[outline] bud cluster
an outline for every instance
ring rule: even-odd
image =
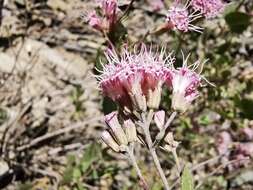
[[[136,127],[132,120],[130,119],[124,120],[123,124],[120,124],[119,120],[118,119],[118,114],[117,112],[113,112],[105,116],[105,121],[108,127],[108,130],[105,130],[102,134],[102,139],[110,148],[116,152],[124,152],[126,147],[127,146],[131,143],[133,143],[137,141],[137,134]]]

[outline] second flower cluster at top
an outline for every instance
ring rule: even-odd
[[[185,5],[182,0],[175,0],[173,4],[168,11],[167,15],[166,20],[168,24],[168,28],[176,29],[185,32],[191,31],[202,32],[202,28],[194,25],[193,22],[198,19],[204,16],[204,17],[208,19],[213,18],[222,13],[225,7],[226,3],[221,0],[186,0],[186,1]]]
[[[153,109],[157,109],[160,105],[162,90],[165,85],[171,89],[172,89],[172,109],[184,112],[188,108],[192,101],[198,97],[198,88],[201,84],[202,76],[196,70],[200,64],[199,60],[191,65],[187,65],[187,61],[189,57],[183,59],[182,67],[176,68],[173,65],[175,59],[170,52],[167,56],[165,53],[165,49],[163,49],[154,53],[143,44],[140,49],[136,48],[131,52],[124,48],[122,53],[119,57],[116,52],[112,50],[107,50],[106,57],[109,64],[102,64],[103,70],[101,71],[101,75],[97,76],[100,87],[105,96],[107,96],[119,104],[121,108],[130,112],[134,111],[141,111],[145,112],[148,108]]]

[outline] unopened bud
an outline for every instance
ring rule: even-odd
[[[103,131],[102,135],[101,136],[102,139],[105,144],[107,144],[107,146],[108,146],[113,150],[116,152],[119,152],[120,151],[120,147],[119,146],[115,141],[111,135],[108,131]]]
[[[157,111],[154,115],[154,119],[156,126],[160,129],[158,130],[162,130],[163,126],[164,128],[165,118],[165,111],[161,110],[162,111]]]
[[[165,146],[164,144],[164,149],[168,151],[168,152],[172,152],[173,150],[172,146],[171,146],[167,144]]]
[[[190,101],[187,100],[182,93],[173,93],[172,96],[172,108],[177,111],[181,112],[185,112],[190,106]]]
[[[160,81],[157,86],[154,90],[150,89],[148,92],[148,99],[147,104],[149,108],[156,109],[159,107],[161,99],[162,88],[161,87],[162,83]]]
[[[137,137],[136,127],[132,120],[128,119],[129,120],[124,121],[124,126],[126,134],[128,141],[128,142],[132,143],[130,142],[134,142],[138,140]]]
[[[116,139],[120,145],[127,145],[128,143],[127,138],[119,122],[117,117],[117,113],[115,112],[113,112],[105,116],[105,121],[112,131]]]
[[[172,148],[177,148],[179,144],[179,142],[175,141],[173,135],[173,134],[174,133],[170,132],[165,136],[164,141]]]

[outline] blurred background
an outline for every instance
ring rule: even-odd
[[[94,8],[94,1],[82,0],[1,0],[0,19],[1,28],[0,39],[0,103],[0,188],[8,190],[76,190],[139,189],[137,176],[124,155],[114,153],[101,143],[100,134],[105,125],[103,119],[104,114],[116,109],[115,105],[109,100],[101,95],[96,80],[92,75],[94,68],[103,57],[102,53],[106,48],[106,40],[103,35],[86,24],[80,17],[83,12]],[[181,162],[189,164],[193,173],[196,186],[202,190],[253,190],[253,37],[253,0],[239,0],[230,2],[223,14],[216,19],[201,21],[197,24],[205,29],[202,34],[194,32],[182,33],[172,31],[147,35],[148,31],[153,31],[164,23],[166,11],[171,1],[166,1],[164,7],[155,8],[154,1],[135,0],[129,14],[122,22],[122,30],[117,32],[131,43],[142,41],[148,44],[165,45],[168,50],[173,50],[178,60],[182,60],[181,50],[186,54],[191,53],[190,62],[208,59],[202,73],[215,87],[208,85],[201,90],[201,95],[190,110],[175,120],[171,127],[177,141],[181,141],[178,152]],[[153,190],[162,190],[162,185],[146,151],[137,146],[137,156],[140,165]],[[171,154],[159,150],[159,157],[170,182],[175,189],[179,189],[175,165]],[[170,105],[168,99],[169,93],[164,93],[162,107],[167,109]],[[119,1],[121,11],[127,10],[128,1]]]

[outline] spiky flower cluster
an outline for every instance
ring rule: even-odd
[[[191,3],[192,7],[197,11],[199,11],[207,18],[211,18],[215,17],[219,14],[224,10],[225,4],[222,0],[192,0]]]
[[[187,66],[187,62],[189,57],[188,55],[186,59],[184,59],[182,67],[175,69],[173,69],[172,76],[172,86],[173,90],[172,95],[172,107],[176,110],[182,110],[183,112],[187,110],[193,100],[195,100],[199,95],[197,88],[201,85],[201,81],[203,77],[195,71],[199,66],[200,62],[198,61],[191,65],[192,66]]]
[[[118,4],[117,0],[98,0],[97,2],[100,9],[100,15],[102,15],[103,16],[99,16],[95,10],[93,10],[83,15],[84,18],[87,23],[92,27],[100,31],[108,31],[116,24],[118,15]]]
[[[146,111],[147,107],[154,109],[158,108],[160,103],[163,83],[164,84],[173,89],[172,98],[172,107],[177,110],[185,111],[193,100],[198,96],[197,88],[199,87],[202,77],[186,64],[188,57],[184,62],[183,67],[177,69],[173,67],[173,62],[176,60],[171,55],[165,56],[164,49],[159,53],[153,53],[143,45],[139,51],[136,50],[132,53],[125,49],[119,58],[114,51],[109,50],[106,56],[109,63],[107,65],[103,65],[103,71],[99,71],[103,74],[98,77],[100,81],[100,86],[104,94],[121,105],[119,106],[128,108],[129,110]],[[199,64],[199,62],[194,64],[193,68],[196,68]]]
[[[219,14],[224,10],[225,4],[222,0],[188,0],[186,4],[184,4],[179,0],[175,0],[175,1],[171,7],[168,11],[166,18],[167,23],[173,28],[184,32],[188,32],[190,30],[198,32],[201,32],[202,28],[194,25],[192,23],[197,19],[203,16],[207,18],[211,18],[215,17]],[[191,6],[194,11],[192,12],[190,8],[191,8]]]
[[[150,51],[143,45],[140,51],[136,50],[133,54],[126,49],[123,50],[123,54],[119,58],[115,52],[109,50],[106,56],[109,64],[105,65],[101,75],[99,76],[100,80],[100,86],[104,94],[120,104],[121,106],[126,107],[130,110],[140,110],[145,111],[148,106],[152,108],[157,108],[160,102],[161,90],[163,83],[171,77],[171,71],[168,67],[173,63],[174,59],[169,54],[166,58],[164,55],[164,51],[155,54]]]
[[[188,32],[190,30],[198,32],[201,32],[202,28],[199,27],[192,24],[193,21],[201,17],[201,15],[200,14],[196,14],[195,12],[190,14],[188,9],[188,5],[184,5],[176,1],[173,5],[168,11],[166,19],[167,22],[172,25],[172,27],[179,30],[184,32]]]

